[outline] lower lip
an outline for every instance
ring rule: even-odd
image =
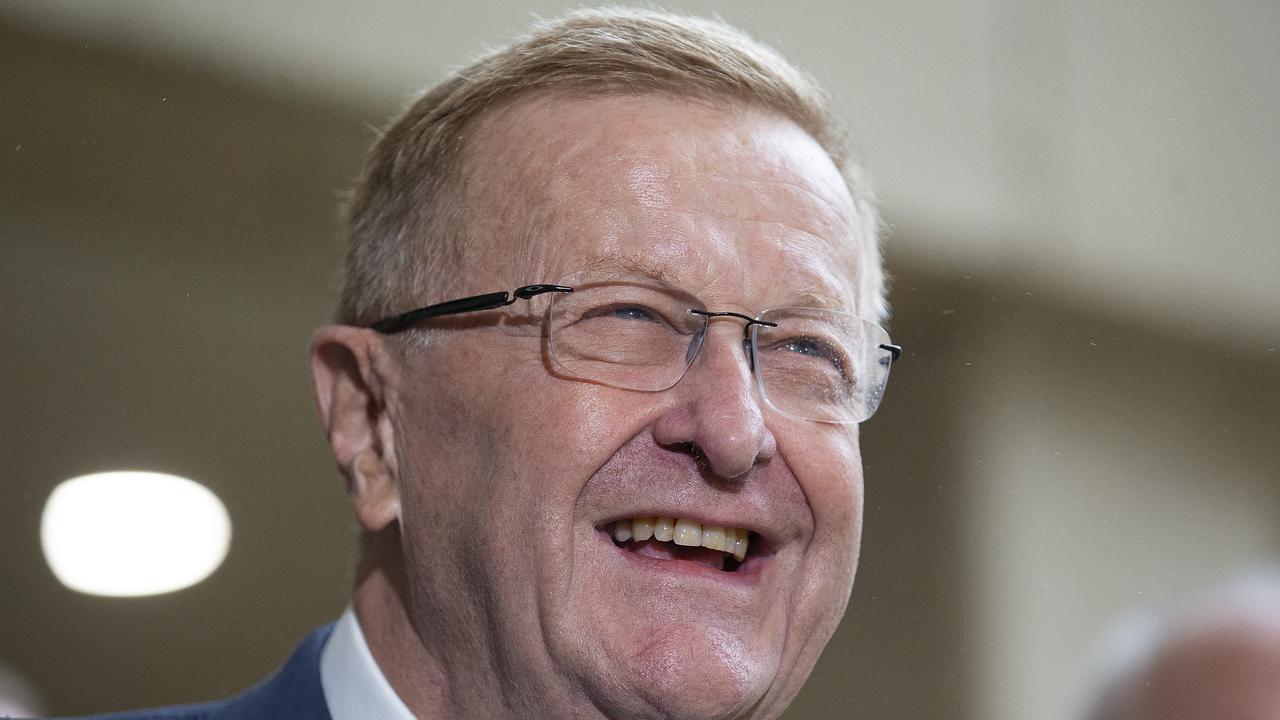
[[[734,572],[722,571],[697,562],[678,559],[655,558],[618,547],[608,533],[602,530],[597,533],[609,549],[621,556],[635,567],[644,571],[661,573],[670,576],[699,578],[727,585],[746,588],[758,585],[769,559],[767,556],[755,556],[746,558]]]

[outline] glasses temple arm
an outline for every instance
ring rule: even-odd
[[[461,313],[495,308],[510,304],[514,299],[506,291],[501,291],[453,300],[412,310],[405,313],[387,318],[370,325],[370,328],[385,334],[394,334],[422,320],[442,316]]]
[[[489,293],[452,300],[420,308],[381,320],[369,326],[373,330],[386,334],[396,333],[422,320],[449,315],[497,308],[509,305],[520,299],[528,299],[537,295],[550,292],[573,292],[572,288],[564,286],[548,284],[538,284],[519,287],[510,293],[503,291]]]

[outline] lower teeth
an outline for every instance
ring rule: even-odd
[[[728,553],[724,553],[722,559],[720,570],[724,572],[734,572],[738,570],[742,563]],[[633,552],[638,544],[631,540],[625,541],[620,541],[611,538],[615,546]],[[674,545],[660,541],[656,541],[665,546],[670,545],[673,557],[670,559],[687,559],[679,556],[684,546]],[[687,548],[687,550],[704,550],[707,548]]]

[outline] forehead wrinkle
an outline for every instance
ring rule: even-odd
[[[773,237],[791,242],[801,237],[815,240],[811,247],[820,254],[824,245],[838,251],[856,238],[852,200],[830,197],[808,187],[806,182],[748,176],[746,172],[736,175],[729,175],[717,170],[708,177],[706,186],[726,182],[736,186],[735,202],[727,204],[722,202],[710,207],[706,204],[698,204],[700,198],[687,195],[688,200],[673,208],[673,212],[761,226],[772,226],[783,230],[769,232]],[[749,189],[742,193],[741,186],[745,180]]]
[[[676,267],[633,252],[624,251],[613,255],[582,260],[579,267],[586,272],[603,274],[612,272],[618,275],[634,275],[655,280],[672,286],[699,297],[722,275],[715,272],[710,261],[700,260],[695,271],[693,267],[687,264]]]
[[[857,263],[855,253],[843,261],[838,257],[841,245],[784,224],[761,222],[775,227],[774,235],[786,244],[781,257],[781,267],[803,282],[791,287],[747,287],[742,264],[748,256],[734,246],[733,235],[718,231],[708,238],[673,237],[685,252],[666,260],[660,252],[657,256],[650,250],[642,252],[615,245],[606,255],[576,256],[561,270],[565,272],[580,271],[644,276],[677,287],[710,302],[722,302],[726,298],[748,293],[743,299],[754,311],[767,306],[796,305],[796,301],[778,302],[782,295],[808,298],[811,302],[799,303],[856,313]]]
[[[565,259],[555,257],[561,248],[590,233],[606,259],[613,257],[621,264],[658,278],[669,276],[663,269],[621,249],[636,220],[617,210],[629,206],[676,215],[670,208],[672,194],[681,195],[685,183],[672,184],[680,174],[678,169],[653,161],[644,144],[613,136],[608,123],[588,126],[587,131],[568,135],[558,132],[527,133],[529,125],[548,124],[547,115],[555,113],[556,96],[534,96],[495,112],[486,122],[492,140],[475,154],[488,182],[477,182],[470,199],[488,200],[494,211],[484,220],[506,234],[498,239],[508,243],[504,257],[519,277],[535,276],[546,282],[549,268]],[[571,263],[559,268],[563,273],[583,268],[597,258],[585,257],[575,266]],[[515,115],[520,122],[504,119],[503,115]]]
[[[732,287],[733,280],[724,273],[716,272],[710,262],[700,262],[695,272],[687,265],[674,271],[641,255],[633,254],[622,254],[613,256],[584,260],[578,265],[583,271],[594,273],[616,273],[620,275],[635,275],[653,279],[679,288],[703,300],[714,300],[719,296],[742,288]],[[835,282],[834,273],[821,271],[820,276],[805,284],[780,289],[782,300],[772,300],[762,296],[758,300],[748,297],[748,312],[758,312],[771,307],[815,307],[850,313],[855,307],[853,293],[847,284]],[[726,285],[731,286],[728,292],[722,293],[720,289]]]
[[[734,232],[732,228],[720,227],[713,230],[717,239],[733,247],[739,234],[745,237],[757,234],[779,240],[787,249],[802,248],[805,255],[815,258],[846,254],[857,255],[856,234],[851,227],[843,223],[843,219],[825,214],[809,213],[788,213],[786,218],[779,219],[764,212],[750,212],[760,208],[760,203],[740,202],[730,207],[672,208],[670,216],[692,217],[696,226],[699,219],[710,218],[729,221],[737,224],[758,226],[750,232]],[[816,228],[800,221],[806,219],[817,219]],[[732,252],[739,255],[735,246]],[[834,261],[835,266],[843,265]]]
[[[773,307],[810,307],[831,310],[841,312],[849,312],[849,306],[847,302],[834,299],[831,295],[816,285],[811,285],[800,289],[789,295],[785,303]]]
[[[808,283],[792,288],[779,288],[790,296],[803,299],[822,307],[858,315],[862,314],[857,301],[860,283],[858,258],[855,249],[834,245],[824,239],[811,236],[791,238],[797,245],[790,246],[784,254],[782,261],[790,276],[808,279]]]
[[[670,284],[674,284],[674,280],[669,272],[662,266],[638,254],[625,252],[621,254],[584,260],[581,264],[583,270],[592,273],[604,273],[610,271],[617,271],[621,274],[632,274],[646,277]]]
[[[536,97],[495,110],[484,118],[470,145],[464,198],[468,215],[469,243],[499,254],[497,263],[512,282],[551,282],[559,278],[548,278],[556,235],[569,236],[586,223],[582,207],[567,203],[563,199],[572,196],[572,181],[578,174],[567,160],[584,141],[551,133],[533,133],[515,139],[510,133],[525,125],[506,119],[525,111],[523,105],[539,103]]]
[[[847,182],[827,152],[805,131],[788,118],[770,112],[753,109],[748,111],[760,125],[750,131],[740,131],[737,135],[736,167],[727,168],[719,164],[712,164],[700,169],[704,177],[738,183],[745,181],[762,188],[757,196],[774,200],[779,196],[779,189],[798,204],[820,212],[815,213],[849,227],[855,226],[855,206]]]

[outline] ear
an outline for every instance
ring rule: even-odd
[[[309,355],[317,411],[339,469],[345,480],[347,493],[358,521],[368,532],[381,531],[399,517],[400,501],[393,428],[385,400],[390,389],[394,365],[387,355],[381,336],[373,330],[341,325],[332,325],[317,329],[312,338]]]

